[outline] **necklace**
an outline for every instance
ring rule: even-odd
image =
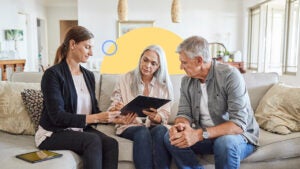
[[[80,75],[72,75],[74,84],[77,91],[79,91],[84,92],[84,91],[86,87],[85,80],[84,82],[83,74],[78,74]]]

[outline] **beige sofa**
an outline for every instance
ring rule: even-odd
[[[260,146],[254,153],[241,162],[241,169],[298,169],[300,166],[300,132],[287,135],[280,135],[271,133],[261,129]],[[20,168],[25,169],[38,169],[48,168],[63,169],[69,169],[81,168],[82,164],[79,156],[70,151],[57,151],[63,154],[63,158],[55,159],[35,164],[30,164],[17,159],[13,156],[17,154],[36,150],[34,143],[34,137],[26,135],[14,135],[3,132],[0,132],[0,164],[2,169],[16,169]],[[244,75],[249,92],[251,103],[255,110],[260,100],[272,85],[278,82],[278,75],[274,73],[249,73]],[[98,125],[97,128],[102,131],[118,140],[120,152],[119,157],[119,169],[134,169],[134,166],[132,162],[132,141],[115,136],[115,130],[113,125]],[[110,103],[109,99],[115,83],[119,76],[120,75],[110,75],[106,74],[102,75],[95,73],[97,90],[96,88],[96,94],[98,98],[99,106],[101,110],[106,110]],[[175,99],[171,111],[172,115],[169,122],[172,123],[176,115],[179,97],[180,81],[183,75],[170,75],[174,86]],[[22,82],[39,82],[42,74],[36,73],[18,73],[13,75],[12,79],[13,83]],[[204,156],[199,156],[200,162],[207,168],[214,168],[213,155],[206,155]],[[176,168],[173,163],[171,168]],[[0,87],[0,94],[1,92],[1,85]]]

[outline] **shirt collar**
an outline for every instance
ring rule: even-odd
[[[156,77],[154,75],[150,83],[151,86],[154,86],[156,81]],[[141,80],[143,79],[140,79],[140,83],[143,84],[145,83]]]
[[[211,64],[211,66],[208,74],[206,80],[206,82],[213,78],[215,68],[216,62],[214,59],[212,59]]]

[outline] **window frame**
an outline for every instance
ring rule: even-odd
[[[270,60],[267,51],[270,51],[271,47],[267,49],[270,36],[267,36],[267,31],[269,24],[274,22],[269,20],[275,18],[268,18],[269,16],[268,12],[273,8],[268,9],[269,6],[272,6],[272,2],[276,2],[273,0],[269,0],[256,5],[256,6],[249,8],[248,33],[248,50],[247,65],[247,69],[250,70],[260,72],[271,72],[267,69],[272,69],[266,61]],[[284,12],[283,31],[281,48],[280,55],[281,64],[279,69],[276,70],[280,74],[292,75],[296,75],[299,60],[300,48],[299,42],[300,40],[300,11],[299,0],[286,0],[285,3]],[[296,22],[294,23],[291,22],[292,17],[296,17]],[[291,9],[292,3],[297,3],[295,8]],[[290,34],[296,34],[296,40],[294,36],[294,39]],[[295,40],[299,44],[291,45]],[[258,32],[254,33],[253,31],[257,30],[258,28]],[[258,41],[256,45],[253,40]],[[258,25],[254,25],[256,21]],[[296,11],[296,14],[291,13]],[[252,55],[254,51],[256,54]],[[294,62],[290,61],[288,60],[294,60]],[[291,71],[292,68],[295,71]],[[292,32],[295,31],[296,33]]]

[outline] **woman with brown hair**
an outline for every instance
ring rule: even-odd
[[[68,31],[63,42],[57,51],[54,65],[46,70],[42,78],[41,87],[44,99],[44,106],[42,115],[40,121],[38,130],[35,136],[35,140],[37,147],[41,149],[60,150],[70,150],[82,156],[83,162],[84,169],[117,169],[118,161],[118,144],[116,140],[93,128],[89,125],[96,123],[107,123],[112,121],[114,113],[100,112],[95,95],[95,78],[92,72],[81,66],[80,63],[86,63],[89,57],[92,56],[92,42],[93,34],[88,30],[81,26],[75,26]]]

